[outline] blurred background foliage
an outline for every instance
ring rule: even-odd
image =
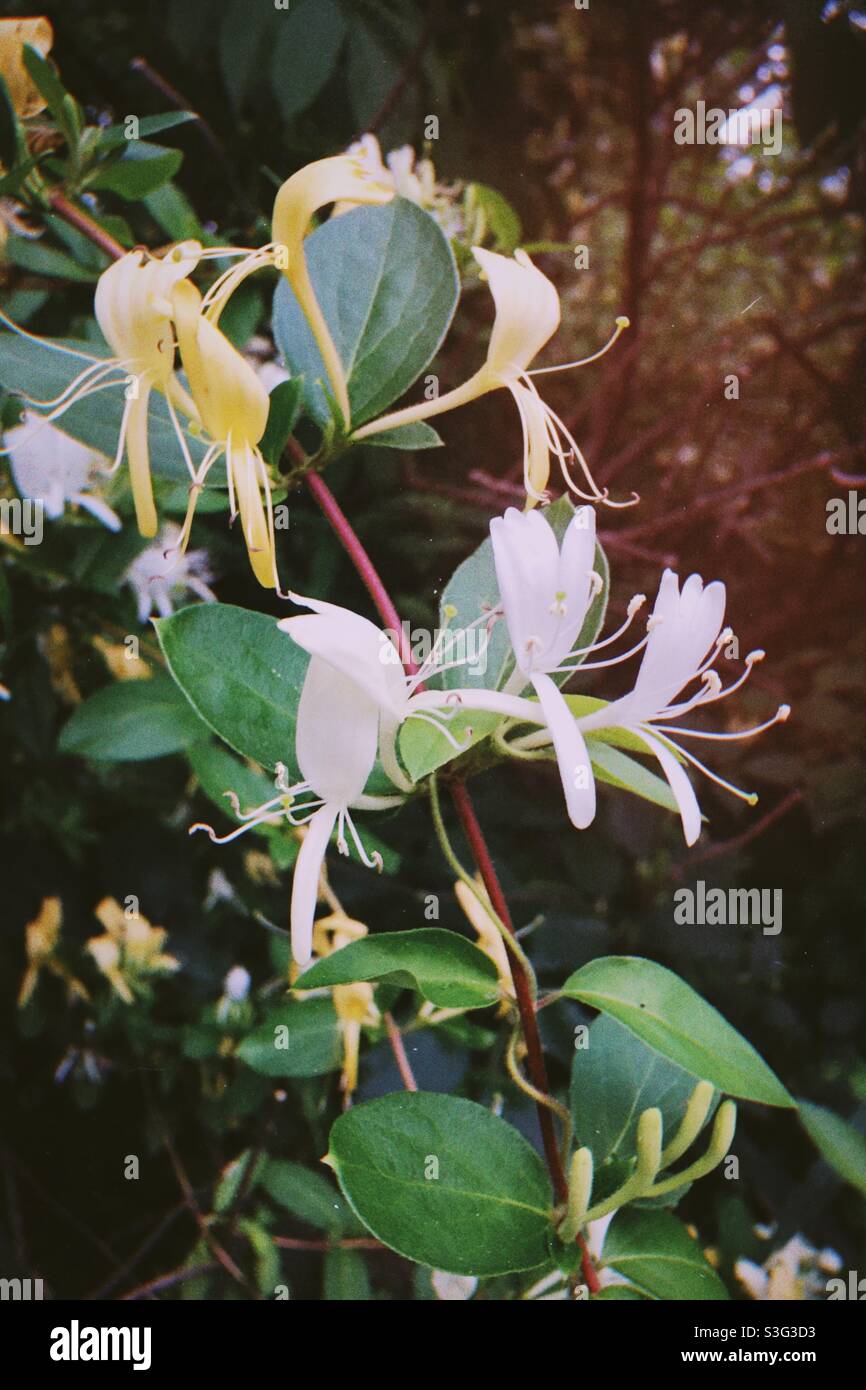
[[[866,214],[866,15],[851,4],[801,0],[732,0],[722,7],[675,0],[619,0],[578,11],[566,1],[293,0],[288,17],[267,0],[170,0],[127,7],[67,0],[43,6],[55,26],[54,60],[93,122],[191,108],[203,119],[159,137],[184,155],[176,181],[134,205],[104,194],[102,206],[151,247],[201,225],[241,244],[263,232],[275,186],[298,166],[374,130],[386,151],[408,142],[431,156],[443,181],[478,181],[504,194],[563,301],[563,324],[550,363],[592,352],[622,312],[633,328],[601,364],[551,378],[550,397],[614,497],[640,492],[641,507],[600,517],[612,568],[614,617],[635,591],[652,592],[662,564],[725,580],[740,651],[767,649],[737,712],[745,725],[787,699],[795,711],[785,730],[727,757],[722,771],[762,793],[756,811],[708,793],[709,830],[687,857],[675,822],[632,798],[605,796],[591,834],[567,833],[550,770],[513,766],[478,780],[477,806],[544,985],[600,953],[636,952],[673,966],[752,1040],[794,1093],[830,1105],[862,1127],[866,1112],[864,797],[864,537],[827,534],[826,501],[860,489],[866,469],[864,218]],[[185,830],[210,809],[184,755],[110,764],[64,753],[57,737],[78,702],[106,684],[123,634],[140,632],[144,659],[157,660],[129,590],[117,588],[128,538],[97,538],[68,525],[56,540],[58,576],[43,564],[0,568],[4,680],[15,698],[0,708],[3,879],[0,1088],[9,1212],[2,1230],[5,1268],[36,1269],[61,1296],[132,1286],[182,1262],[198,1237],[178,1185],[179,1164],[204,1212],[224,1165],[256,1145],[315,1167],[339,1098],[313,1077],[274,1083],[239,1063],[214,1015],[230,967],[246,966],[260,1002],[280,989],[284,943],[253,917],[284,922],[292,842],[277,845],[277,871],[248,840],[221,852]],[[440,588],[506,503],[520,500],[518,439],[510,403],[498,392],[440,422],[446,449],[416,456],[357,449],[328,474],[406,619],[431,626]],[[864,1211],[783,1114],[742,1107],[739,1184],[705,1181],[682,1208],[727,1266],[736,1255],[760,1256],[755,1221],[838,1248],[850,1268],[863,1256]],[[423,926],[425,894],[440,895],[442,925],[462,926],[447,873],[420,807],[381,824],[393,871],[379,878],[340,862],[331,877],[345,910],[371,927]],[[149,920],[165,926],[180,970],[145,984],[133,1008],[111,992],[82,948],[98,932],[95,905],[132,894]],[[76,278],[14,249],[2,270],[7,303],[39,333],[85,332],[98,257]],[[280,565],[293,588],[366,609],[364,593],[306,494],[293,492]],[[674,111],[697,102],[734,109],[776,88],[786,113],[781,154],[674,143]],[[674,925],[673,891],[696,881],[783,889],[784,930]],[[410,1053],[421,1086],[490,1099],[490,1033],[419,1032]],[[284,1248],[281,1269],[295,1296],[365,1296],[370,1275],[379,1294],[408,1296],[413,1274],[387,1251],[351,1268]],[[66,958],[96,1003],[66,1005],[63,981],[44,977],[24,1011],[15,1007],[25,963],[25,931],[47,894],[61,899]],[[193,543],[209,548],[220,600],[263,607],[223,516],[199,517]],[[490,304],[471,288],[435,369],[449,386],[481,361]],[[564,1091],[579,1007],[559,1003],[541,1014],[556,1085]],[[245,1269],[254,1251],[264,1288],[275,1273],[256,1233],[269,1222],[257,1207],[234,1232]],[[361,1098],[399,1085],[385,1040],[364,1054]],[[232,331],[243,344],[268,325],[265,289],[246,292]],[[277,1201],[284,1234],[315,1235],[300,1199]],[[246,1293],[221,1271],[214,1283],[186,1283],[186,1295]],[[86,255],[51,225],[33,246]],[[534,1116],[514,1092],[505,1113],[534,1137]],[[124,1180],[125,1154],[142,1156],[139,1181]],[[424,143],[428,116],[438,117],[438,137]]]

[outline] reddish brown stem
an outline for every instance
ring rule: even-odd
[[[71,202],[64,194],[57,190],[48,193],[48,199],[53,211],[64,220],[84,235],[94,244],[112,259],[117,260],[126,254],[125,248],[86,213]]]
[[[400,1075],[406,1090],[415,1092],[419,1089],[407,1055],[401,1034],[393,1017],[390,1012],[384,1012],[384,1018],[390,1043]]]

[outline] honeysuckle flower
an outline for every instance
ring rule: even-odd
[[[233,967],[226,975],[223,986],[223,993],[216,1007],[216,1018],[221,1024],[235,1020],[240,1021],[246,1012],[243,1007],[247,1001],[251,984],[251,975],[242,965]]]
[[[496,968],[503,1000],[499,1012],[506,1013],[509,1007],[507,1000],[515,998],[515,988],[504,940],[481,900],[486,891],[480,878],[476,878],[476,892],[460,879],[454,882],[454,891],[459,905],[479,938],[479,947],[492,961]]]
[[[108,461],[103,455],[28,411],[20,424],[6,431],[5,444],[17,490],[22,497],[41,502],[46,516],[52,520],[59,519],[68,504],[77,505],[88,511],[112,531],[118,531],[122,524],[120,518],[101,498],[90,491],[99,473],[105,473]]]
[[[152,389],[164,393],[179,442],[190,472],[194,473],[176,409],[195,420],[196,408],[174,373],[174,335],[172,327],[172,288],[195,268],[203,253],[198,242],[189,241],[176,245],[158,257],[140,249],[129,252],[107,268],[100,277],[95,291],[94,311],[101,330],[113,353],[110,357],[96,356],[39,338],[0,313],[0,320],[16,333],[60,353],[89,363],[63,391],[49,401],[22,396],[30,405],[46,410],[41,420],[54,420],[80,401],[107,389],[124,386],[126,396],[112,472],[119,466],[126,451],[137,522],[142,536],[154,537],[158,526],[151,479],[148,443],[148,405]]]
[[[374,987],[370,982],[359,981],[353,983],[334,986],[331,991],[342,1044],[342,1067],[340,1087],[346,1097],[350,1097],[357,1087],[361,1033],[364,1027],[376,1027],[382,1019],[374,1001]],[[369,928],[364,924],[349,917],[340,909],[315,922],[313,937],[313,950],[316,958],[322,958],[367,935]],[[303,983],[300,976],[298,987]]]
[[[37,114],[45,108],[46,102],[31,78],[24,64],[23,49],[25,44],[31,45],[45,58],[53,46],[53,28],[48,17],[33,17],[0,19],[0,72],[5,82],[13,108],[18,116],[26,119]]]
[[[217,326],[219,304],[206,305],[196,287],[186,280],[174,285],[171,299],[179,349],[198,417],[211,441],[198,469],[192,472],[189,506],[180,541],[180,550],[186,549],[198,497],[212,465],[224,454],[232,519],[239,512],[252,569],[259,583],[266,588],[278,587],[271,485],[268,470],[258,445],[267,427],[269,396],[254,367],[235,349]]]
[[[274,262],[287,278],[316,340],[346,431],[350,425],[350,408],[345,373],[330,331],[315,295],[305,260],[304,240],[316,211],[329,204],[347,201],[355,204],[382,205],[394,198],[393,180],[384,179],[366,150],[358,153],[335,156],[316,161],[300,169],[285,182],[277,193],[273,211],[272,227]]]
[[[406,792],[413,786],[397,759],[396,740],[400,725],[407,719],[417,719],[432,725],[456,750],[461,746],[446,726],[448,719],[460,708],[486,710],[536,723],[540,722],[537,705],[507,693],[481,689],[417,690],[420,683],[445,670],[477,660],[477,654],[454,661],[449,661],[447,633],[440,639],[416,674],[406,675],[398,651],[388,634],[363,617],[337,605],[293,594],[289,595],[295,603],[313,610],[310,614],[280,620],[277,625],[310,654],[355,683],[361,689],[376,711],[379,728],[379,752],[384,770],[397,787]]]
[[[793,1235],[784,1246],[771,1253],[762,1266],[743,1258],[735,1261],[734,1272],[738,1280],[752,1299],[759,1301],[803,1301],[827,1298],[827,1276],[837,1272],[843,1267],[841,1257],[832,1249],[817,1250],[800,1235]]]
[[[150,974],[169,973],[180,969],[180,961],[162,950],[168,933],[164,928],[152,926],[148,920],[138,913],[128,916],[123,907],[113,898],[104,898],[95,909],[95,914],[105,929],[105,935],[89,939],[86,946],[102,974],[107,978],[118,995],[128,1004],[134,1003],[134,990],[145,982]]]
[[[207,550],[181,551],[182,529],[173,523],[167,523],[162,529],[156,542],[140,553],[125,571],[122,581],[130,586],[135,594],[138,617],[141,622],[146,622],[155,611],[163,618],[169,616],[189,592],[206,602],[216,602],[216,596],[207,584],[213,577]]]
[[[62,922],[62,904],[58,897],[50,896],[43,899],[39,912],[34,920],[27,924],[25,931],[25,944],[27,964],[18,995],[18,1008],[24,1008],[31,999],[41,973],[45,971],[59,978],[66,986],[69,996],[87,1000],[88,994],[85,988],[57,956]]]
[[[607,492],[597,488],[582,452],[565,424],[539,394],[532,379],[535,374],[585,365],[606,353],[628,325],[626,317],[617,318],[615,331],[604,348],[581,361],[530,371],[532,361],[556,331],[560,322],[560,301],[555,286],[520,249],[510,257],[475,246],[472,253],[486,275],[495,305],[495,318],[485,363],[466,382],[441,396],[384,415],[353,432],[356,441],[457,408],[493,390],[504,388],[510,392],[518,409],[523,435],[524,483],[530,505],[546,500],[551,453],[558,459],[566,487],[587,501],[608,501]],[[577,463],[589,492],[585,491],[571,478],[570,462]]]
[[[638,737],[659,762],[679,807],[686,842],[690,847],[700,835],[701,813],[697,798],[682,763],[690,763],[726,789],[754,805],[758,796],[740,790],[713,772],[670,736],[692,737],[725,742],[752,736],[788,718],[790,706],[782,704],[771,718],[752,728],[730,733],[709,732],[669,725],[668,721],[728,697],[743,685],[755,664],[766,655],[759,649],[746,655],[744,673],[726,688],[713,664],[734,635],[729,628],[722,629],[726,599],[725,585],[717,581],[705,586],[699,574],[690,575],[680,590],[679,577],[668,568],[662,576],[655,604],[647,625],[646,648],[634,687],[627,695],[576,721],[583,735],[597,730],[621,728]],[[676,697],[695,681],[700,682],[697,692],[678,702]]]
[[[243,812],[233,791],[226,793],[241,824],[236,830],[219,838],[210,825],[194,824],[189,833],[204,829],[215,844],[228,843],[256,826],[284,817],[293,825],[306,827],[294,870],[290,918],[293,961],[302,966],[309,963],[320,876],[328,843],[336,827],[338,851],[348,855],[347,829],[361,861],[368,867],[381,868],[381,856],[367,854],[351,815],[352,809],[379,810],[399,804],[399,798],[368,795],[363,791],[375,764],[378,733],[378,708],[361,686],[315,657],[309,664],[297,711],[295,755],[303,780],[289,785],[285,766],[277,766],[276,796],[254,810]]]

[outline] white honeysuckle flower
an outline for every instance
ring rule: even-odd
[[[311,959],[313,928],[321,870],[328,844],[336,826],[338,852],[348,855],[347,828],[359,857],[366,866],[382,869],[380,854],[367,855],[350,813],[352,809],[381,810],[400,804],[403,798],[366,795],[364,789],[375,765],[380,714],[376,703],[358,683],[315,656],[310,662],[299,701],[296,728],[295,755],[303,780],[289,785],[285,766],[277,765],[276,796],[254,810],[242,812],[235,793],[225,792],[242,826],[220,838],[209,825],[196,824],[189,833],[204,829],[214,843],[227,844],[256,826],[285,819],[306,829],[294,870],[291,910],[292,955],[297,964],[304,967]]]
[[[689,762],[727,790],[755,805],[757,794],[743,792],[710,770],[669,735],[730,741],[755,735],[788,718],[790,707],[782,704],[771,718],[752,728],[730,733],[707,732],[676,726],[668,728],[667,721],[725,698],[740,688],[764,653],[759,649],[746,655],[744,673],[726,688],[714,666],[722,650],[734,637],[730,628],[722,629],[726,598],[725,585],[716,581],[705,586],[699,574],[690,575],[680,590],[679,577],[670,569],[664,570],[655,604],[647,625],[646,649],[634,688],[627,695],[576,721],[583,734],[610,728],[621,728],[637,736],[659,761],[679,808],[686,842],[690,847],[699,838],[702,814],[694,790],[681,762]],[[677,703],[675,698],[694,681],[701,682],[698,692]]]
[[[250,973],[242,966],[233,967],[226,975],[224,983],[224,992],[227,998],[234,1002],[242,1002],[247,998],[251,983]]]
[[[495,318],[486,359],[482,367],[461,385],[433,399],[386,414],[354,431],[353,438],[358,441],[400,426],[427,419],[465,404],[491,391],[505,387],[511,394],[517,407],[523,432],[524,482],[530,503],[546,501],[551,452],[558,460],[566,486],[586,501],[603,501],[613,506],[631,505],[637,496],[623,503],[610,503],[606,490],[597,488],[580,448],[562,420],[541,397],[532,379],[535,375],[585,365],[598,359],[611,348],[628,325],[628,318],[618,317],[614,332],[602,349],[586,358],[559,366],[530,370],[530,364],[559,327],[561,310],[557,289],[520,248],[510,257],[476,246],[472,253],[486,277],[494,300]],[[576,462],[590,491],[583,491],[569,474],[570,463]]]
[[[42,502],[46,516],[52,520],[59,518],[69,503],[83,507],[111,530],[121,530],[121,520],[111,508],[91,490],[98,475],[106,472],[109,461],[101,454],[37,415],[26,412],[20,424],[6,431],[5,446],[10,458],[12,474],[19,494],[24,498]]]
[[[533,685],[554,746],[570,820],[579,830],[587,827],[595,816],[595,787],[587,748],[581,730],[552,675],[595,669],[596,664],[577,665],[581,657],[620,636],[644,601],[643,595],[636,596],[629,605],[627,622],[610,638],[589,648],[576,648],[589,608],[603,581],[594,568],[595,546],[595,513],[591,507],[582,507],[573,515],[561,545],[542,511],[520,512],[512,508],[489,524],[499,591],[516,663],[505,689],[518,694],[527,684]]]
[[[473,1297],[478,1287],[478,1279],[473,1276],[457,1275],[439,1270],[432,1270],[430,1278],[430,1282],[437,1299],[441,1301],[467,1301]]]
[[[379,719],[379,750],[384,770],[397,787],[408,792],[413,785],[397,761],[396,740],[400,725],[412,717],[433,725],[457,751],[461,746],[443,723],[460,708],[490,711],[533,723],[542,722],[536,704],[508,693],[481,689],[417,690],[418,685],[441,672],[477,660],[477,654],[449,662],[447,633],[442,636],[416,674],[405,674],[398,650],[387,633],[353,611],[325,602],[293,594],[289,595],[296,604],[312,609],[312,613],[280,620],[277,626],[313,657],[318,658],[359,686],[376,708]]]
[[[175,603],[180,602],[190,592],[206,602],[216,602],[216,596],[207,584],[213,577],[207,550],[201,549],[181,553],[182,529],[173,523],[166,523],[156,542],[141,552],[125,571],[122,581],[130,585],[135,594],[139,620],[145,623],[155,610],[162,618],[168,617],[174,610]]]

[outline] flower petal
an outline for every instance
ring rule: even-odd
[[[531,261],[526,253],[518,250],[512,258],[475,246],[473,255],[487,277],[496,308],[496,315],[488,349],[487,364],[490,371],[505,382],[522,374],[559,326],[560,318],[559,296],[553,284]]]
[[[315,655],[310,662],[299,701],[296,731],[296,757],[304,778],[322,799],[339,807],[346,807],[362,794],[376,759],[379,721],[378,707],[358,684]]]
[[[561,692],[550,677],[543,673],[535,673],[532,678],[553,741],[570,820],[579,830],[588,827],[595,815],[596,806],[595,785],[589,755],[581,732]]]
[[[312,937],[320,874],[326,851],[338,814],[338,807],[327,804],[315,812],[309,822],[297,858],[294,871],[290,915],[292,956],[300,967],[309,963],[312,951]]]
[[[279,620],[277,626],[311,655],[320,657],[363,689],[379,708],[386,710],[399,719],[403,717],[407,700],[407,683],[397,650],[387,634],[370,621],[343,607],[292,593],[291,598],[297,605],[313,609],[313,614]]]
[[[690,847],[697,841],[701,832],[701,811],[695,792],[686,773],[674,755],[664,743],[648,734],[643,728],[635,727],[631,731],[641,738],[660,763],[679,807],[686,844]]]

